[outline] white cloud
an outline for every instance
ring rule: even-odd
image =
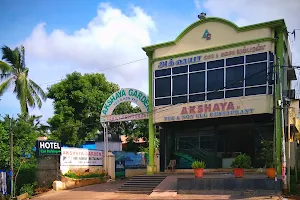
[[[140,47],[150,45],[150,32],[155,30],[155,25],[152,19],[139,7],[132,7],[132,15],[127,16],[120,10],[112,7],[106,3],[101,3],[97,12],[97,15],[86,27],[76,31],[72,34],[68,34],[63,31],[58,29],[54,30],[48,35],[45,30],[46,23],[39,24],[33,31],[31,36],[25,40],[24,44],[28,53],[36,59],[69,66],[73,69],[83,70],[87,72],[91,71],[95,72],[135,60],[147,57]],[[145,59],[144,62],[138,62],[111,70],[105,72],[109,80],[116,82],[122,86],[140,87],[142,82],[147,80],[147,62]]]
[[[194,0],[194,2],[195,6],[198,11],[201,9],[200,0]]]
[[[232,0],[228,1],[220,0],[205,0],[203,6],[207,11],[208,16],[213,16],[220,17],[231,20],[240,26],[263,22],[267,21],[280,19],[284,19],[287,26],[287,30],[291,32],[295,29],[299,28],[300,29],[300,25],[299,21],[300,17],[300,0],[288,0],[284,1],[280,0],[262,0],[258,1],[248,0]],[[291,48],[293,53],[293,65],[300,65],[300,37],[296,38],[295,42],[292,36],[290,38],[293,42],[290,43]],[[300,98],[300,83],[299,81],[294,84],[299,86],[296,87],[297,95]],[[298,35],[300,35],[300,31],[299,30]],[[300,76],[297,77],[300,79]]]
[[[67,34],[63,30],[55,29],[51,33],[47,33],[45,29],[46,24],[42,23],[37,25],[30,36],[25,40],[24,44],[28,58],[26,63],[30,64],[31,74],[31,78],[41,85],[45,90],[48,84],[52,84],[57,80],[61,79],[66,73],[70,73],[74,71],[85,73],[95,72],[104,73],[109,80],[118,84],[122,87],[134,87],[148,93],[148,65],[147,59],[118,67],[114,67],[116,66],[136,60],[147,57],[145,53],[141,48],[150,44],[150,33],[156,30],[155,24],[150,16],[145,13],[140,7],[132,6],[130,15],[125,15],[120,9],[114,8],[107,3],[101,3],[97,11],[97,16],[89,22],[86,28],[82,28],[71,34]],[[53,113],[52,105],[51,101],[47,101],[40,111],[34,109],[31,113],[47,115],[43,119],[50,117]]]

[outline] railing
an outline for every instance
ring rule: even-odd
[[[189,147],[187,148],[177,150],[182,153],[184,153],[190,156],[195,160],[199,160],[204,161],[209,168],[211,167],[215,167],[215,165],[216,157],[214,152],[210,152],[199,147],[199,146],[192,143],[188,141],[180,141],[181,145],[185,147]],[[183,145],[182,144],[183,142]]]

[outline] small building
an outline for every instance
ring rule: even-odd
[[[178,168],[191,168],[192,160],[204,160],[207,164],[207,168],[230,168],[231,161],[239,154],[244,152],[251,157],[254,168],[264,167],[259,158],[260,145],[262,140],[272,140],[276,137],[277,158],[281,151],[281,119],[284,119],[284,129],[287,130],[287,110],[280,111],[277,99],[287,102],[294,99],[294,92],[291,88],[291,81],[296,79],[295,70],[291,68],[292,60],[286,27],[284,20],[277,20],[241,27],[227,20],[214,17],[200,19],[183,30],[174,41],[148,46],[143,48],[149,59],[149,100],[153,110],[153,114],[149,120],[150,124],[160,127],[160,170],[164,171],[171,159],[176,159]],[[276,65],[281,73],[277,73],[278,87],[275,87],[275,77]],[[298,127],[291,129],[293,134],[299,131]],[[153,126],[149,134],[154,134]],[[152,161],[150,156],[150,166]]]

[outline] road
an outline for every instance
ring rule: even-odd
[[[260,197],[254,197],[250,198],[242,196],[236,197],[229,195],[183,195],[179,194],[174,196],[174,194],[166,192],[158,196],[154,196],[142,194],[132,194],[114,193],[125,181],[120,181],[115,183],[107,183],[87,186],[70,190],[56,191],[50,191],[32,199],[37,200],[95,200],[101,200],[99,199],[108,200],[119,200],[142,199],[149,199],[153,200],[158,199],[187,199],[191,200],[195,199],[208,200],[224,200],[233,199],[254,200],[260,200],[264,199],[276,200],[281,198],[268,196]]]

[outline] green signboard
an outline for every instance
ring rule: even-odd
[[[44,141],[37,141],[36,146],[36,151],[38,156],[45,155],[61,155],[61,145],[60,143],[55,141],[50,141],[46,140]]]

